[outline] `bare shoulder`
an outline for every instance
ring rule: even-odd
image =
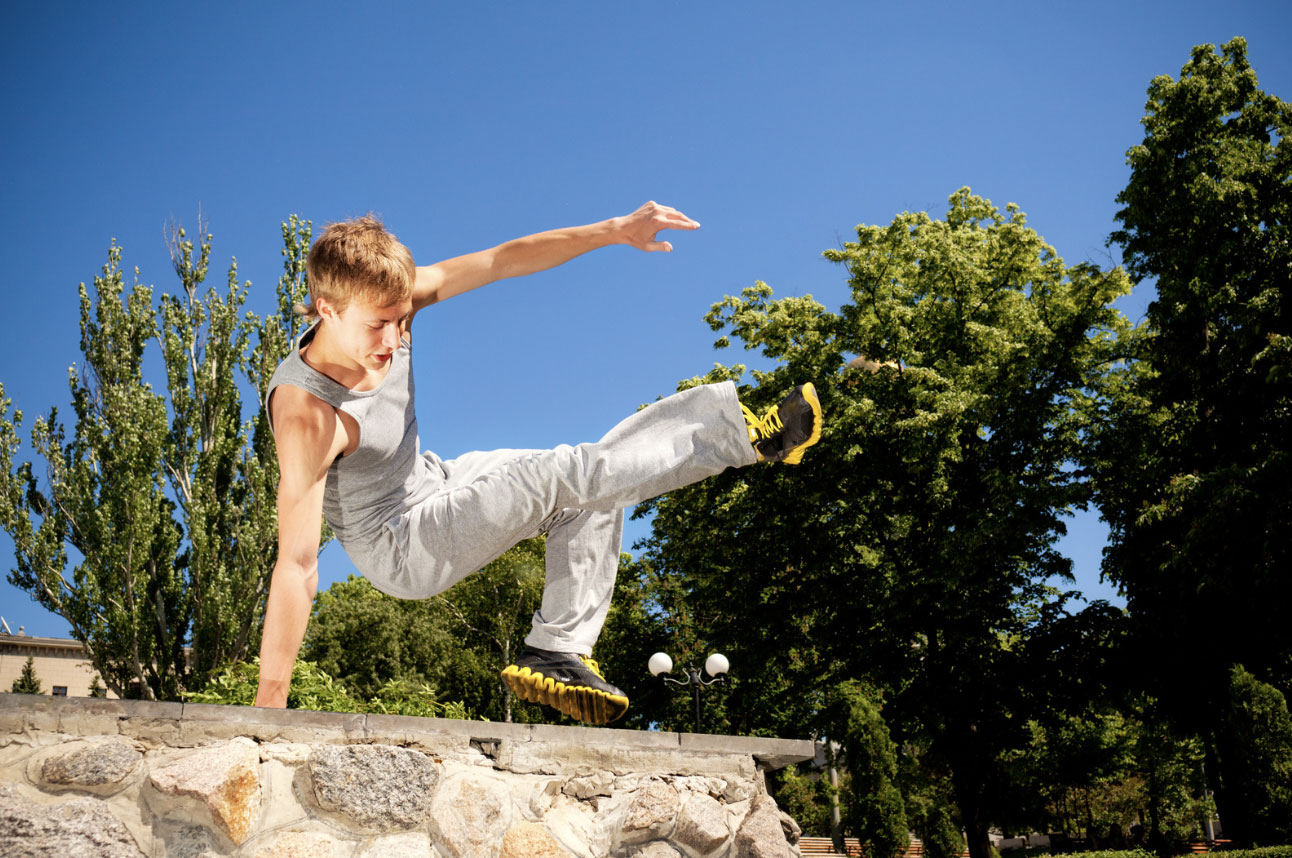
[[[290,465],[312,472],[325,469],[347,445],[347,437],[340,424],[336,408],[303,389],[289,384],[283,384],[274,390],[270,403],[270,411],[281,469],[287,470]]]

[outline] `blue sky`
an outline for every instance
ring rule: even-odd
[[[1177,75],[1192,46],[1244,35],[1263,89],[1292,99],[1292,6],[1284,2],[778,3],[742,2],[619,4],[576,2],[434,3],[25,4],[7,13],[0,54],[7,85],[0,94],[0,220],[8,312],[0,342],[0,384],[28,418],[68,404],[67,367],[80,359],[76,287],[98,273],[113,237],[158,292],[176,288],[162,235],[169,218],[194,226],[200,211],[215,235],[216,283],[234,255],[256,311],[268,309],[280,268],[279,223],[293,213],[322,222],[377,211],[424,264],[545,228],[623,214],[649,198],[676,206],[704,224],[698,232],[674,235],[671,256],[612,247],[545,274],[473,292],[418,316],[416,360],[422,444],[448,457],[473,449],[547,446],[591,440],[633,409],[738,352],[716,353],[702,315],[712,303],[760,279],[781,295],[811,294],[831,308],[845,299],[845,277],[820,252],[850,238],[857,223],[886,223],[903,210],[945,211],[946,197],[965,184],[1000,205],[1015,201],[1066,261],[1115,262],[1104,245],[1126,177],[1125,150],[1140,141],[1145,88],[1155,74]],[[1097,575],[1104,530],[1089,514],[1075,519],[1065,549],[1076,562],[1079,587],[1092,599],[1116,596]],[[14,631],[61,636],[67,626],[6,583],[0,586],[0,610]],[[353,570],[335,546],[322,557],[323,587]],[[1149,297],[1142,289],[1121,305],[1137,319]],[[0,555],[9,569],[13,544],[0,534]],[[625,548],[646,531],[630,524]]]

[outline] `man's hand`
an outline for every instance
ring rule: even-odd
[[[700,228],[700,224],[674,208],[650,201],[631,214],[614,219],[615,230],[619,238],[619,243],[626,243],[640,250],[650,252],[656,251],[671,252],[673,248],[670,242],[655,240],[659,231],[666,229],[677,229],[692,230]]]

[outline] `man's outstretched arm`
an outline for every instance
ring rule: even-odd
[[[614,244],[627,244],[647,252],[673,250],[670,242],[657,240],[657,234],[664,229],[698,229],[700,224],[673,208],[649,202],[630,214],[587,225],[550,230],[509,241],[495,247],[418,268],[413,291],[414,311],[498,280],[530,274],[557,266],[589,251]]]
[[[286,384],[275,391],[271,405],[280,470],[278,494],[278,554],[271,580],[262,637],[259,681],[255,706],[285,708],[292,671],[309,620],[318,580],[317,565],[322,519],[322,505],[328,465],[345,447],[345,434],[338,430],[335,410],[304,391]]]

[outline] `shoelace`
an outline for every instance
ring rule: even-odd
[[[582,662],[604,682],[605,678],[600,669],[597,661],[587,656],[580,655],[579,657]]]
[[[774,406],[761,418],[742,403],[741,407],[747,423],[750,442],[755,442],[761,438],[769,438],[784,427],[779,415],[779,408]]]

